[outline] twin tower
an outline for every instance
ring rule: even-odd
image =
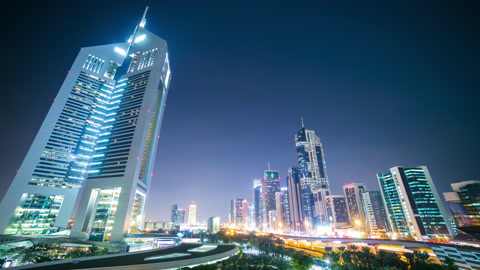
[[[67,228],[75,207],[76,211],[70,236],[89,240],[106,241],[121,241],[124,235],[143,222],[145,202],[151,182],[153,164],[170,81],[170,68],[166,41],[145,30],[145,14],[129,41],[122,43],[82,48],[74,62],[23,162],[0,206],[0,234],[38,235],[51,233],[61,228]]]

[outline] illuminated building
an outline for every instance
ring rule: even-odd
[[[383,199],[385,203],[388,221],[393,232],[398,237],[405,238],[412,237],[416,240],[449,237],[452,233],[451,224],[443,217],[448,217],[444,209],[443,205],[434,185],[428,169],[424,166],[413,168],[393,167],[386,173],[378,173],[377,176],[381,189]]]
[[[231,223],[238,224],[236,225],[242,224],[242,215],[243,217],[242,202],[245,200],[243,199],[233,199],[235,200],[231,200],[231,214],[230,212],[231,219]]]
[[[151,184],[153,163],[170,80],[170,71],[166,41],[144,29],[145,15],[128,42],[82,48],[69,71],[34,141],[1,204],[0,231],[6,234],[47,234],[57,227],[66,228],[77,198],[79,201],[70,237],[104,241],[120,241],[133,227],[142,227],[145,201]],[[78,198],[79,189],[83,186],[82,198]],[[128,68],[119,69],[124,63]]]
[[[246,199],[242,201],[242,224],[247,227],[250,226],[251,222],[250,215],[250,204]]]
[[[351,224],[355,229],[359,230],[363,230],[365,227],[365,221],[364,212],[362,206],[361,195],[359,195],[367,189],[363,183],[352,183],[344,186],[343,185],[343,189],[346,201],[349,218]]]
[[[303,195],[301,186],[300,181],[299,171],[297,167],[290,167],[288,170],[287,183],[288,199],[289,203],[290,223],[290,230],[295,231],[303,231],[303,218],[302,197]]]
[[[209,217],[207,221],[207,232],[210,233],[214,234],[220,231],[220,217]]]
[[[344,228],[349,225],[349,217],[347,209],[346,199],[345,196],[339,195],[328,195],[325,199],[327,209],[328,219],[331,227],[335,229],[340,229]]]
[[[280,192],[275,192],[276,208],[276,218],[277,224],[276,226],[277,230],[290,230],[290,216],[289,201],[288,192],[287,188],[284,187],[280,189]]]
[[[255,226],[257,229],[261,229],[263,225],[263,208],[262,187],[261,180],[257,179],[254,179],[253,200],[254,198],[254,220]]]
[[[177,211],[178,213],[178,208],[177,204],[172,204],[171,215],[171,221],[173,224],[177,224],[179,223],[178,220],[178,216]]]
[[[197,224],[197,219],[196,221],[197,215],[197,207],[193,201],[192,203],[188,209],[188,225],[192,226]]]
[[[451,184],[453,192],[448,192],[444,193],[445,200],[447,201],[456,223],[458,227],[473,226],[480,226],[480,181],[474,180],[469,181],[465,181]]]
[[[185,224],[186,222],[186,209],[178,209],[177,212],[177,220],[178,224]]]
[[[300,174],[300,182],[303,192],[303,222],[308,225],[308,229],[319,226],[328,226],[327,212],[325,202],[326,196],[330,195],[330,190],[323,148],[319,137],[315,135],[315,131],[305,129],[302,122],[302,129],[296,134],[295,139],[298,161],[298,166]]]
[[[363,210],[365,219],[365,226],[369,235],[382,235],[390,231],[386,214],[383,201],[381,195],[380,191],[366,191],[361,193],[362,205]]]
[[[263,212],[264,216],[263,217],[263,222],[267,224],[271,228],[270,224],[273,224],[271,220],[272,215],[271,212],[276,210],[275,193],[280,191],[280,182],[279,171],[267,170],[264,173],[264,178],[261,180],[262,186]]]

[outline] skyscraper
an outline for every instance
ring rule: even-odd
[[[250,204],[246,199],[242,201],[242,222],[243,226],[248,227],[251,225],[250,212]]]
[[[370,236],[375,235],[383,235],[391,231],[388,222],[383,202],[380,191],[366,191],[362,193],[361,192],[362,206],[364,213],[365,219],[365,223],[367,231]]]
[[[386,208],[388,220],[393,232],[399,237],[405,238],[410,236],[416,239],[431,239],[452,235],[452,230],[451,225],[448,220],[446,213],[428,170],[424,165],[416,168],[393,167],[386,173],[378,173],[377,176],[381,189]]]
[[[80,187],[84,186],[71,233],[72,237],[83,237],[91,240],[120,241],[131,228],[143,225],[144,207],[152,177],[152,168],[170,80],[170,71],[166,41],[145,30],[145,15],[128,42],[82,48],[74,62],[34,141],[1,204],[0,231],[6,234],[46,234],[54,227],[66,227],[74,206]],[[126,61],[128,68],[123,72],[117,72]]]
[[[243,217],[242,203],[244,199],[238,198],[237,199],[231,200],[231,210],[230,208],[231,223],[237,224],[238,225],[242,224],[242,215]]]
[[[289,203],[288,190],[285,186],[279,190],[281,191],[275,194],[276,202],[276,212],[277,216],[276,219],[278,224],[276,226],[277,230],[290,230],[290,212]]]
[[[210,217],[207,221],[207,232],[210,233],[214,234],[220,231],[220,217]]]
[[[258,230],[262,228],[263,220],[263,204],[262,191],[262,187],[261,180],[257,179],[254,179],[253,188],[254,211],[254,218],[255,218],[254,222],[255,226]]]
[[[186,209],[178,209],[177,212],[177,216],[178,224],[185,224],[186,222]]]
[[[347,205],[347,209],[349,217],[351,224],[355,229],[359,230],[363,230],[365,227],[365,218],[360,194],[364,192],[367,189],[363,183],[351,183],[342,187],[344,192]]]
[[[302,188],[300,182],[300,178],[299,171],[297,167],[291,167],[288,169],[287,184],[288,195],[289,201],[290,223],[290,230],[297,231],[303,231],[303,221],[302,192]]]
[[[300,173],[300,181],[304,194],[303,204],[304,212],[303,220],[306,225],[307,223],[310,228],[314,226],[328,226],[327,213],[325,202],[325,197],[330,195],[330,190],[323,148],[319,137],[315,135],[315,131],[305,129],[302,122],[302,129],[296,134],[295,139],[298,161],[298,165]],[[316,194],[312,201],[311,194]],[[316,204],[318,207],[314,208]]]
[[[476,180],[470,180],[451,184],[453,192],[448,192],[444,193],[444,196],[449,205],[451,211],[458,227],[473,226],[480,226],[480,181]]]
[[[190,225],[192,226],[197,224],[197,219],[196,221],[197,215],[197,207],[193,201],[192,203],[188,209],[188,225]]]
[[[177,204],[172,204],[171,215],[171,221],[173,224],[177,224],[179,223],[178,220],[178,208]]]
[[[340,229],[345,227],[349,225],[349,217],[347,209],[347,205],[345,196],[339,195],[328,195],[325,199],[327,208],[328,218],[331,227],[335,229]]]
[[[262,184],[263,211],[263,220],[264,224],[268,224],[267,226],[271,227],[270,224],[272,224],[271,217],[276,216],[271,211],[276,211],[275,193],[280,191],[280,180],[278,171],[274,171],[269,169],[264,171],[264,177],[261,182]]]

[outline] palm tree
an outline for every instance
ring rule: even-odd
[[[427,252],[421,252],[417,250],[415,250],[414,253],[415,259],[415,263],[418,263],[425,264],[429,262],[430,256]]]
[[[361,259],[363,263],[363,266],[370,270],[374,256],[370,248],[365,246],[363,247],[362,247],[360,252],[359,254]]]
[[[448,270],[457,270],[460,268],[455,264],[455,260],[449,257],[445,257],[443,263],[444,267]]]
[[[300,252],[296,252],[292,255],[291,260],[292,264],[296,270],[307,270],[311,268],[313,266],[314,262],[312,257],[307,255],[302,251]]]
[[[355,244],[351,244],[347,246],[349,250],[353,251],[355,251],[353,252],[358,251],[358,246],[354,245]]]
[[[410,267],[415,264],[415,257],[414,253],[406,252],[402,254],[404,255],[403,256],[407,259],[408,263],[410,266]]]

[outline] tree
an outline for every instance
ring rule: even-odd
[[[283,270],[287,270],[292,269],[293,266],[292,266],[291,262],[282,257],[276,257],[278,258],[274,258],[273,263],[274,266],[278,268],[276,269]]]
[[[65,257],[67,259],[71,259],[85,257],[89,256],[90,255],[86,252],[82,250],[78,249],[74,249],[66,254]]]
[[[381,251],[378,251],[372,262],[372,268],[374,269],[389,268],[394,268],[403,270],[407,270],[409,266],[409,264],[401,260],[400,256],[397,254],[392,252],[388,252],[384,250],[379,250]]]
[[[374,257],[374,255],[369,247],[368,247],[365,246],[361,248],[359,254],[358,253],[360,260],[361,258],[362,266],[368,268],[366,269],[371,269],[372,264]]]
[[[96,246],[92,246],[91,248],[90,246],[88,253],[87,251],[87,256],[95,256],[104,255],[108,254],[108,248],[100,247]]]
[[[291,260],[292,264],[296,270],[307,270],[311,268],[313,266],[314,262],[313,258],[307,255],[302,251],[300,252],[296,252],[292,255]]]
[[[443,263],[444,266],[446,270],[457,270],[460,268],[455,264],[455,260],[449,257],[445,257]]]

